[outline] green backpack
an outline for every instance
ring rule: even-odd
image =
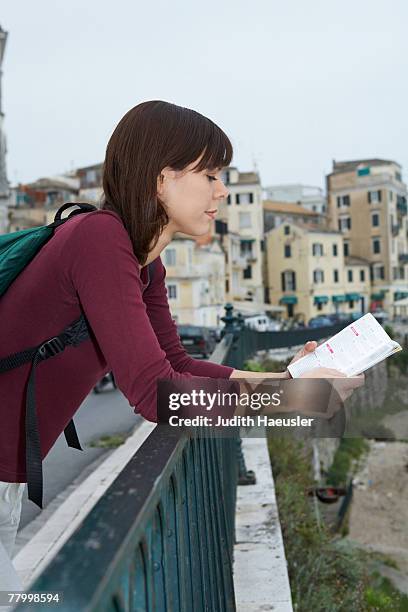
[[[26,440],[26,466],[28,498],[42,508],[43,494],[43,483],[41,449],[37,418],[35,392],[35,371],[37,364],[58,354],[68,346],[75,347],[90,338],[90,327],[83,313],[78,319],[70,324],[58,335],[47,339],[39,345],[25,349],[15,354],[0,358],[0,374],[30,362],[32,365],[26,391],[26,411],[25,418]],[[84,203],[66,203],[58,209],[53,222],[48,225],[19,231],[8,234],[0,235],[0,300],[10,285],[54,234],[55,228],[64,223],[77,214],[91,212],[98,209],[94,206]],[[68,446],[82,451],[73,420],[71,420],[64,431],[65,436]],[[61,217],[62,212],[74,206],[79,206],[65,218]],[[153,262],[148,266],[149,282],[153,279]]]

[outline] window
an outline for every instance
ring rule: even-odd
[[[265,242],[264,240],[260,240],[260,248],[261,252],[264,252],[265,250]]]
[[[282,291],[295,291],[296,289],[296,279],[295,272],[290,270],[281,273],[281,283]]]
[[[165,250],[165,265],[169,266],[173,266],[176,265],[176,249],[174,248],[169,248]]]
[[[333,254],[333,256],[337,256],[338,254],[338,246],[337,244],[333,244],[332,248]]]
[[[236,195],[236,203],[239,204],[249,204],[253,203],[253,193],[242,193]]]
[[[323,283],[324,281],[324,274],[323,270],[319,269],[317,269],[313,271],[313,282],[316,284]]]
[[[343,247],[343,254],[345,257],[349,256],[350,252],[350,247],[349,242],[345,241],[344,240]]]
[[[319,243],[314,243],[312,246],[312,252],[313,256],[322,256],[323,254],[323,245]]]
[[[290,233],[290,226],[286,225],[284,227],[284,233],[285,235],[289,235]]]
[[[245,213],[239,213],[239,225],[240,229],[251,228],[251,213],[247,212],[243,212]]]
[[[231,203],[231,197],[230,193],[227,197],[227,204],[230,205]]]
[[[378,190],[374,191],[369,191],[368,194],[368,202],[371,203],[377,203],[381,202],[381,190]]]
[[[372,242],[373,253],[375,254],[379,254],[381,251],[380,239],[378,238],[374,238]]]
[[[384,266],[382,265],[378,265],[373,267],[373,280],[384,280],[385,276]]]
[[[398,267],[394,267],[392,268],[393,276],[393,280],[397,280],[399,276],[399,271]]]
[[[349,207],[350,205],[350,196],[348,195],[345,195],[341,196],[337,196],[337,208],[345,207]]]
[[[362,269],[360,271],[360,281],[363,282],[365,281],[365,271],[366,270]]]
[[[252,277],[252,269],[251,265],[248,265],[243,271],[243,278],[246,279],[251,279]]]
[[[333,272],[333,279],[335,283],[338,283],[339,281],[339,273],[337,269],[336,268]]]
[[[395,173],[395,177],[397,181],[402,182],[402,177],[400,172],[396,171]]]
[[[316,304],[317,310],[320,311],[323,309],[323,304],[320,302]]]
[[[348,280],[348,282],[353,282],[353,272],[352,270],[348,270],[347,274]]]
[[[339,231],[350,230],[351,228],[351,217],[340,217],[338,220],[338,227]]]
[[[168,284],[167,287],[168,295],[169,299],[177,299],[177,286],[174,284]]]
[[[252,240],[241,240],[240,243],[240,255],[243,256],[253,257],[252,244]]]
[[[393,201],[393,197],[394,195],[393,191],[389,191],[389,200],[392,201]]]
[[[291,246],[289,245],[285,245],[284,248],[284,257],[287,258],[291,257]]]
[[[374,227],[378,227],[379,225],[379,214],[377,213],[373,213],[372,216],[372,226]]]

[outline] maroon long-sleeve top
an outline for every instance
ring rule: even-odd
[[[0,301],[0,358],[40,343],[57,334],[84,313],[92,329],[91,339],[75,347],[68,347],[60,354],[38,364],[36,372],[36,398],[42,457],[44,458],[96,382],[108,371],[113,371],[118,386],[134,409],[148,420],[156,421],[156,384],[159,379],[180,379],[193,377],[230,378],[233,368],[191,358],[183,348],[169,309],[165,284],[165,269],[159,257],[156,261],[154,278],[148,286],[147,267],[142,267],[135,256],[129,236],[119,216],[115,212],[99,210],[77,215],[56,229],[55,234],[11,285]],[[31,364],[25,365],[0,375],[0,481],[25,483],[25,392]]]

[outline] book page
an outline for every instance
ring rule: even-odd
[[[337,334],[327,341],[321,344],[313,353],[302,358],[287,368],[294,379],[312,369],[323,367],[339,370],[347,376],[356,375],[371,367],[396,351],[401,350],[400,345],[392,340],[374,317],[369,313],[350,324]]]

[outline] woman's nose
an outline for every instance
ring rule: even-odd
[[[230,192],[229,191],[223,183],[221,183],[222,186],[216,195],[216,199],[226,199],[228,196]]]

